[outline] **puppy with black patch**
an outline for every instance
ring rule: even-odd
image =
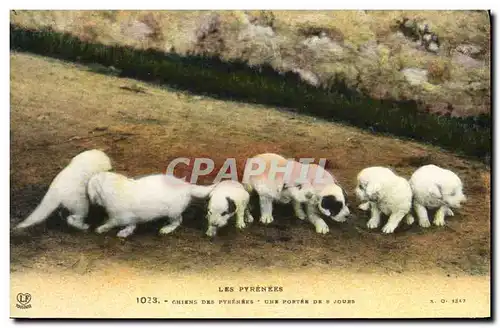
[[[242,184],[237,181],[229,180],[218,182],[209,195],[208,211],[206,216],[208,224],[206,235],[212,237],[216,235],[218,229],[226,225],[227,225],[229,219],[234,215],[236,215],[236,227],[239,229],[244,229],[247,223],[253,222],[253,218],[248,208],[248,204],[250,199],[250,195],[245,189]]]
[[[361,170],[357,177],[357,185],[355,191],[358,199],[362,202],[358,207],[364,211],[371,210],[371,217],[367,223],[368,229],[376,229],[380,223],[380,218],[382,213],[389,216],[388,222],[382,229],[382,233],[392,233],[397,227],[402,219],[406,217],[406,223],[411,224],[415,221],[410,212],[412,205],[412,190],[410,184],[406,179],[395,174],[391,169],[383,167],[371,167]]]
[[[319,214],[321,214],[337,222],[344,222],[348,219],[350,212],[347,201],[347,194],[340,186],[335,178],[326,170],[322,167],[316,164],[302,164],[307,173],[305,178],[311,186],[315,196],[305,202],[292,201],[295,213],[298,218],[302,220],[306,219],[314,225],[317,233],[325,234],[329,232],[329,227]],[[306,212],[302,211],[305,204]]]
[[[462,203],[466,201],[461,180],[458,175],[451,171],[431,164],[423,166],[416,170],[410,179],[410,183],[414,196],[413,204],[420,226],[425,228],[430,227],[430,223],[427,212],[427,208],[432,209],[437,209],[433,223],[437,226],[441,226],[445,225],[445,215],[454,216],[452,208],[460,208]]]
[[[243,180],[245,187],[248,191],[256,191],[259,196],[261,211],[261,222],[267,224],[273,221],[272,213],[273,201],[284,203],[292,203],[296,216],[302,220],[306,219],[314,225],[317,233],[325,234],[329,232],[328,226],[318,214],[318,212],[338,222],[345,222],[350,212],[346,204],[345,193],[335,180],[331,174],[318,165],[314,164],[304,164],[293,160],[289,160],[279,155],[271,153],[264,153],[256,156],[247,163]],[[264,166],[263,172],[253,175],[246,173],[249,171],[253,172],[252,160]],[[302,208],[303,204],[306,208],[306,214]]]

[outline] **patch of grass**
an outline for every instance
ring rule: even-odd
[[[428,68],[427,67],[428,72],[429,82],[435,84],[439,84],[451,79],[451,65],[448,61],[440,60],[436,59],[429,63]]]
[[[298,31],[299,35],[301,35],[306,38],[313,36],[317,36],[320,37],[325,36],[335,41],[340,42],[344,42],[344,36],[342,32],[338,29],[333,27],[324,27],[311,25],[307,26],[308,25],[299,27]]]
[[[409,101],[377,100],[368,98],[345,87],[344,92],[339,92],[341,85],[334,89],[321,90],[301,82],[295,74],[288,73],[281,75],[268,66],[250,68],[243,62],[224,62],[217,58],[192,56],[183,57],[151,49],[141,50],[117,45],[111,46],[83,41],[67,33],[58,32],[51,29],[37,30],[27,29],[11,24],[10,37],[12,50],[26,51],[67,60],[101,64],[107,66],[113,66],[121,70],[121,76],[131,77],[151,82],[163,83],[194,92],[209,94],[213,96],[282,107],[295,108],[299,111],[320,117],[344,122],[375,131],[427,142],[461,153],[483,158],[491,153],[491,128],[478,123],[476,118],[463,119],[447,117],[440,117],[417,111],[415,102]]]
[[[108,67],[100,64],[93,64],[89,63],[87,66],[88,70],[91,71],[101,74],[113,76],[118,76],[120,73],[120,71],[111,66]]]
[[[83,25],[82,30],[82,36],[83,40],[90,41],[96,41],[99,36],[99,31],[97,27],[93,22],[90,22]]]
[[[151,29],[150,38],[154,41],[158,42],[162,42],[164,39],[164,35],[162,30],[161,25],[157,19],[156,19],[152,13],[147,13],[141,17],[139,21],[145,24]]]
[[[133,85],[129,86],[121,86],[120,88],[124,90],[137,93],[145,94],[147,93],[145,88],[144,88],[139,85]]]
[[[118,12],[113,10],[103,10],[102,13],[103,18],[107,19],[113,22],[116,21],[118,14]]]
[[[250,66],[269,65],[279,72],[300,72],[304,82],[317,86],[330,87],[330,82],[344,78],[347,84],[373,97],[402,100],[412,99],[420,104],[419,109],[423,111],[440,103],[451,103],[453,115],[468,116],[491,112],[491,106],[484,92],[476,90],[462,92],[474,79],[474,70],[482,66],[480,73],[482,88],[489,89],[490,44],[489,19],[487,11],[398,11],[348,10],[326,11],[157,11],[140,10],[48,11],[21,10],[11,14],[11,22],[24,27],[39,29],[49,27],[91,41],[111,45],[131,46],[137,49],[152,49],[184,55],[208,55],[231,61],[235,60],[244,61]],[[402,36],[396,23],[405,17],[429,25],[430,30],[439,37],[440,52],[437,56],[411,42],[411,37]],[[412,67],[427,69],[435,59],[448,61],[452,76],[430,76],[432,82],[416,88],[400,77],[400,69]],[[482,49],[467,65],[451,58],[456,46],[473,43]],[[383,67],[377,64],[377,53],[366,60],[361,49],[374,44],[382,49]],[[217,17],[217,30],[209,33],[199,33],[211,26],[211,17]],[[334,40],[336,50],[332,52],[328,40]],[[319,42],[313,41],[320,36],[327,36]]]
[[[405,158],[403,158],[400,162],[395,165],[397,167],[406,167],[408,166],[416,168],[436,162],[435,161],[431,154],[426,154],[428,155],[420,156],[413,156]]]
[[[276,19],[275,15],[272,11],[260,10],[258,11],[246,11],[245,13],[247,16],[250,23],[257,25],[264,26],[268,26],[274,29],[275,27],[275,23]]]

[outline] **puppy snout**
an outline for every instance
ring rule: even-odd
[[[362,200],[366,197],[364,197],[365,195],[363,191],[361,189],[357,188],[355,189],[355,193],[356,197],[360,200]]]
[[[209,227],[206,232],[206,235],[210,237],[214,237],[217,233],[217,228],[213,226],[209,226]]]
[[[346,215],[344,217],[345,220],[349,220],[353,218],[351,217],[353,217],[351,213],[349,212],[350,213],[346,213]]]
[[[334,220],[338,222],[344,222],[348,221],[349,218],[346,214],[345,216],[336,217]]]

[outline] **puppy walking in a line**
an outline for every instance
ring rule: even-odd
[[[111,161],[105,153],[95,149],[82,152],[74,157],[71,161],[54,179],[50,185],[48,190],[41,202],[30,216],[16,226],[16,229],[23,229],[41,222],[47,219],[53,211],[62,206],[69,210],[71,214],[67,219],[68,224],[80,230],[86,230],[90,225],[83,223],[89,212],[89,202],[87,194],[87,185],[90,178],[96,173],[108,171],[112,169]]]
[[[115,227],[126,227],[118,232],[117,237],[126,238],[135,231],[137,224],[145,223],[165,216],[170,219],[170,223],[162,227],[158,233],[163,234],[169,234],[179,227],[182,222],[182,214],[188,206],[193,197],[206,198],[216,185],[206,186],[194,185],[170,175],[160,174],[147,176],[137,179],[132,179],[118,173],[105,172],[93,176],[89,182],[88,193],[91,201],[105,208],[109,217],[107,221],[96,229],[96,233],[104,233]]]
[[[288,203],[294,200],[300,203],[306,202],[315,195],[310,185],[299,179],[301,166],[299,162],[291,161],[279,155],[271,153],[264,153],[256,156],[247,161],[244,172],[243,181],[246,190],[249,192],[255,191],[258,195],[261,212],[260,223],[268,224],[274,221],[273,214],[273,202]],[[257,168],[252,167],[254,164],[258,164]]]
[[[289,160],[279,155],[271,153],[264,153],[256,156],[249,161],[245,167],[244,180],[245,188],[250,191],[255,190],[259,196],[259,201],[261,209],[261,216],[260,221],[266,225],[274,220],[272,214],[273,202],[292,203],[296,216],[302,220],[307,220],[315,226],[317,233],[325,234],[329,232],[328,226],[318,213],[320,213],[338,222],[344,222],[350,213],[346,204],[345,193],[336,183],[331,174],[316,164],[304,164],[293,160]],[[262,170],[254,175],[253,162],[262,165]],[[303,204],[306,208],[306,213],[302,208]]]
[[[208,227],[206,234],[211,237],[215,236],[218,229],[226,225],[229,219],[234,215],[236,215],[236,227],[239,229],[243,229],[246,227],[246,223],[250,223],[254,220],[248,208],[250,196],[241,183],[231,180],[226,180],[218,183],[211,192],[208,207],[207,217]]]
[[[414,196],[413,204],[420,226],[425,228],[430,226],[430,222],[428,217],[427,208],[432,209],[438,208],[434,218],[434,225],[441,226],[445,225],[445,215],[454,216],[452,208],[460,208],[462,203],[466,201],[466,197],[464,196],[462,183],[459,177],[453,172],[449,170],[443,169],[435,165],[425,165],[416,170],[410,179],[410,184],[412,188]]]
[[[311,199],[304,203],[300,203],[296,200],[292,200],[293,205],[296,216],[302,220],[306,219],[314,225],[317,233],[325,234],[329,232],[329,227],[323,219],[321,215],[337,222],[346,222],[350,214],[347,202],[347,196],[345,192],[330,173],[322,167],[316,164],[301,164],[307,173],[306,177],[308,184],[311,185],[314,195]],[[306,212],[303,211],[302,206],[305,204]]]
[[[367,227],[371,229],[377,228],[380,223],[380,217],[382,213],[389,216],[388,222],[382,229],[382,233],[392,233],[397,227],[402,219],[406,217],[407,224],[412,224],[414,219],[410,212],[412,205],[412,190],[408,181],[404,178],[397,175],[389,168],[381,167],[370,167],[362,170],[357,177],[357,185],[355,192],[358,198],[362,202],[358,207],[364,211],[371,210],[371,217],[367,223]]]

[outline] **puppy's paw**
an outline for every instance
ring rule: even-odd
[[[361,204],[357,207],[360,209],[364,211],[365,211],[369,210],[370,206],[369,202],[366,202]]]
[[[437,218],[439,219],[435,219],[433,223],[434,223],[435,226],[443,226],[445,225],[445,221],[444,218]]]
[[[80,230],[84,231],[88,230],[90,226],[89,225],[82,222],[81,220],[77,219],[73,216],[69,216],[67,219],[67,223],[71,226]]]
[[[106,227],[100,226],[96,228],[95,231],[98,234],[102,234],[106,232],[107,231],[109,230]]]
[[[373,229],[377,228],[379,224],[379,220],[375,219],[371,218],[373,219],[371,219],[367,222],[367,226],[369,229]]]
[[[160,235],[165,235],[169,234],[175,230],[176,228],[177,227],[167,226],[162,228],[161,228],[159,232]]]
[[[264,224],[269,224],[273,222],[274,220],[274,219],[272,215],[264,215],[260,218],[260,222]]]
[[[207,229],[206,234],[207,236],[212,237],[216,236],[217,229],[212,227],[211,227]]]
[[[419,225],[424,228],[429,228],[431,225],[429,220],[427,219],[423,220],[419,220]]]
[[[393,225],[388,223],[382,228],[382,232],[386,234],[393,233],[396,228],[397,228],[397,224],[395,225]]]
[[[136,226],[135,225],[131,225],[122,229],[117,233],[117,237],[122,238],[126,238],[133,234],[133,233],[135,230]]]
[[[450,216],[454,216],[454,212],[449,208],[448,208],[445,213],[445,215]]]
[[[241,230],[245,228],[246,226],[245,222],[243,221],[237,221],[236,223],[236,227]]]
[[[302,214],[298,214],[296,215],[298,219],[302,220],[303,221],[307,219],[305,218],[307,218],[305,214],[301,213]]]
[[[329,228],[327,224],[324,221],[320,220],[322,221],[317,221],[315,224],[316,232],[320,234],[327,234],[329,232]]]
[[[408,214],[407,214],[406,218],[406,222],[408,225],[412,225],[413,224],[415,220],[413,216],[414,215]]]
[[[245,222],[250,223],[252,223],[254,220],[253,216],[251,214],[247,214],[245,217]]]
[[[116,236],[120,238],[128,238],[126,237],[130,236],[131,232],[124,230],[120,230],[117,234]]]

